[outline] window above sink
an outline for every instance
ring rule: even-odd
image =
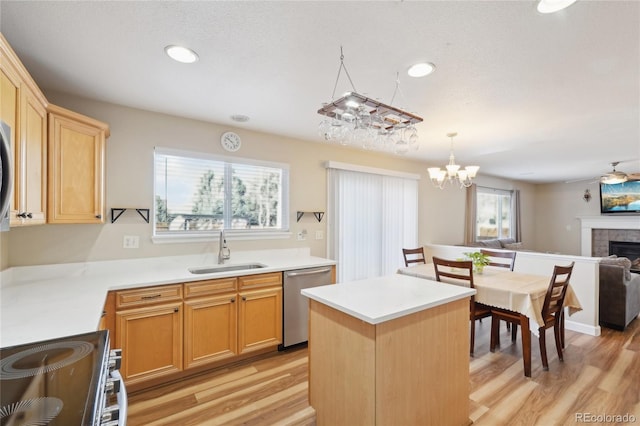
[[[289,165],[242,158],[219,156],[203,153],[161,148],[156,148],[154,152],[154,185],[153,242],[180,242],[216,239],[221,228],[233,239],[289,238]]]

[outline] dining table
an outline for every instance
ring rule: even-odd
[[[519,316],[522,338],[524,371],[525,377],[531,377],[531,333],[539,337],[540,328],[544,323],[542,316],[542,309],[546,293],[550,283],[552,271],[549,271],[549,275],[541,275],[516,272],[505,268],[485,266],[482,273],[474,273],[473,278],[474,286],[476,290],[475,301],[484,305],[514,312]],[[433,263],[427,263],[398,269],[398,273],[425,279],[437,281]],[[570,315],[583,309],[570,283],[569,283],[564,302],[564,306]],[[461,285],[460,283],[443,277],[442,281],[447,283]]]

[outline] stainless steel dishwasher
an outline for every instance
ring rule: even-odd
[[[284,272],[283,293],[283,343],[280,347],[280,349],[308,341],[308,299],[300,293],[302,289],[331,284],[332,270],[331,266],[320,267],[286,271]]]

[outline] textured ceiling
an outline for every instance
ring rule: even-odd
[[[123,105],[319,142],[317,127],[322,117],[315,113],[322,103],[330,100],[340,62],[340,46],[344,46],[345,64],[358,92],[390,103],[398,71],[401,91],[393,104],[421,115],[425,121],[418,125],[420,149],[410,155],[430,166],[446,164],[449,152],[448,132],[456,131],[455,152],[458,163],[481,165],[480,173],[532,182],[554,182],[595,177],[610,170],[609,162],[622,161],[618,170],[640,172],[640,1],[578,1],[566,10],[546,16],[537,12],[533,1],[361,1],[349,2],[287,1],[126,2],[104,1],[1,1],[0,6],[0,29],[41,87]],[[162,51],[168,44],[185,45],[197,51],[201,59],[193,65],[174,63]],[[433,75],[416,80],[406,75],[407,67],[418,61],[431,61],[438,67]],[[231,114],[247,114],[252,120],[239,125],[230,119]],[[343,72],[336,94],[351,89]]]

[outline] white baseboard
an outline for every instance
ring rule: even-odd
[[[565,319],[565,329],[570,330],[589,335],[594,336],[600,336],[601,332],[601,326],[593,326],[568,320]]]

